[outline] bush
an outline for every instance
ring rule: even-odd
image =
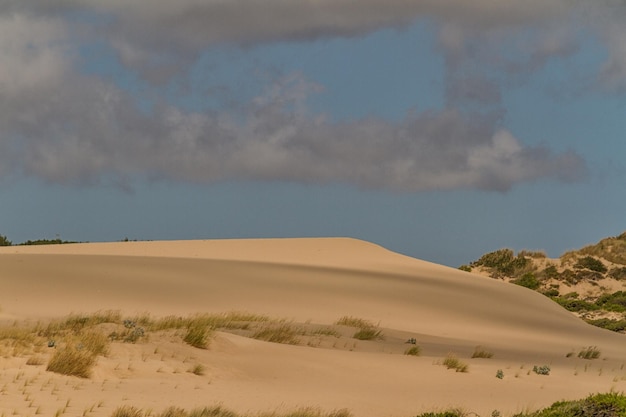
[[[626,328],[626,320],[619,320],[604,318],[600,318],[602,319],[587,320],[588,323],[597,327],[603,328],[609,330],[617,332],[623,332]]]
[[[270,342],[274,343],[293,344],[298,344],[299,342],[297,336],[299,331],[292,326],[288,324],[282,324],[277,327],[273,326],[269,326],[261,329],[252,335],[253,338]]]
[[[583,257],[585,258],[580,258],[574,266],[574,268],[579,269],[589,269],[589,270],[601,273],[607,273],[607,267],[599,260],[595,258],[590,256]]]
[[[621,267],[619,268],[613,268],[609,271],[608,276],[616,280],[626,280],[626,267]]]
[[[529,272],[512,281],[514,284],[528,288],[534,290],[538,289],[540,285],[540,283],[532,272]]]
[[[5,236],[4,235],[0,235],[0,246],[12,246],[12,242]]]
[[[526,413],[513,415],[513,417],[622,417],[626,415],[626,398],[623,394],[609,393],[607,394],[598,394],[592,395],[583,400],[571,401],[563,401],[557,402],[545,409],[529,414]]]
[[[533,372],[534,372],[539,375],[549,375],[551,370],[549,366],[548,365],[538,366],[535,365],[533,368]]]
[[[504,371],[503,373],[502,369],[498,369],[496,373],[496,378],[501,379],[503,379],[504,375]]]

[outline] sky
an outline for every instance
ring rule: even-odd
[[[626,6],[625,0],[180,0],[1,0],[0,5],[0,233],[16,243],[40,238],[91,241],[343,236],[367,240],[403,254],[451,266],[460,266],[498,248],[543,250],[552,257],[626,230]]]

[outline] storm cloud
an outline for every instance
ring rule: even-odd
[[[401,0],[233,1],[35,0],[6,2],[0,5],[0,52],[3,58],[0,76],[0,177],[27,176],[54,183],[88,185],[110,180],[121,183],[131,178],[160,179],[206,183],[226,180],[249,179],[324,183],[343,182],[361,187],[409,191],[468,188],[505,191],[519,183],[547,179],[576,182],[586,174],[585,160],[574,151],[556,152],[545,146],[529,146],[501,125],[501,77],[534,71],[553,59],[574,54],[579,47],[576,35],[581,26],[595,32],[610,54],[597,76],[598,85],[616,89],[626,86],[626,31],[616,17],[624,15],[623,4],[610,2],[458,0],[405,1]],[[148,84],[161,85],[174,76],[184,77],[203,50],[218,46],[245,48],[276,41],[303,42],[336,37],[357,37],[381,29],[407,27],[419,18],[435,22],[438,29],[438,44],[446,63],[445,107],[408,114],[396,123],[375,116],[341,122],[309,109],[308,99],[322,88],[297,72],[273,79],[257,97],[234,108],[194,111],[176,106],[163,97],[150,97],[150,110],[141,107],[140,99],[111,80],[81,72],[81,42],[102,43],[116,52],[121,64],[135,72]]]

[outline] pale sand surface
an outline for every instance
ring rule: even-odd
[[[135,344],[113,343],[110,354],[99,358],[90,380],[45,372],[45,365],[26,365],[27,356],[5,354],[0,360],[0,415],[53,415],[68,404],[65,415],[108,416],[119,405],[128,404],[158,412],[171,405],[187,408],[219,404],[238,412],[285,410],[312,405],[327,410],[347,408],[357,417],[391,416],[408,417],[421,412],[460,407],[487,417],[496,408],[505,415],[548,405],[557,400],[580,398],[594,392],[621,391],[626,387],[626,336],[589,326],[545,297],[524,288],[396,254],[369,243],[351,239],[266,239],[244,240],[101,243],[0,248],[0,319],[34,321],[102,310],[119,310],[129,315],[147,312],[154,316],[243,311],[305,323],[330,325],[345,314],[378,322],[386,337],[384,341],[358,341],[347,335],[298,346],[269,343],[219,331],[207,351],[187,346],[176,334],[162,334]],[[451,351],[469,364],[469,373],[457,373],[437,364]],[[602,358],[591,361],[565,355],[587,346],[598,346]],[[419,358],[403,355],[408,337],[416,338],[423,351]],[[495,353],[492,359],[469,359],[477,344]],[[534,365],[551,365],[551,375],[545,377],[531,372]],[[186,371],[196,363],[206,366],[203,377]],[[502,380],[495,378],[498,368],[505,372]]]

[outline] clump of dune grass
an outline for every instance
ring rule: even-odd
[[[253,334],[252,338],[275,343],[292,344],[298,344],[299,340],[297,336],[303,332],[300,331],[291,325],[286,323],[283,323],[277,326],[267,326],[260,329]]]
[[[449,353],[442,363],[448,369],[453,369],[457,372],[467,373],[469,369],[468,365],[460,360],[455,354]]]
[[[493,353],[485,349],[481,346],[477,346],[474,351],[471,357],[474,358],[491,358],[493,357]]]
[[[546,365],[539,366],[535,365],[533,368],[533,372],[539,375],[549,375],[551,370],[550,366]]]
[[[420,356],[421,352],[421,348],[418,346],[413,346],[405,350],[404,354],[406,355],[413,356]]]
[[[253,415],[240,415],[221,406],[198,408],[187,411],[181,408],[173,406],[166,409],[157,415],[150,412],[145,412],[133,406],[126,405],[117,408],[110,417],[146,417],[150,416],[159,417],[245,417]],[[282,413],[277,412],[261,413],[254,415],[257,417],[352,417],[348,410],[342,409],[329,412],[324,412],[316,408],[301,408],[290,412]]]
[[[344,316],[335,322],[336,325],[341,325],[350,327],[363,328],[371,328],[376,327],[374,323],[368,320],[363,319],[350,316]]]
[[[212,329],[205,324],[201,322],[191,322],[188,327],[185,335],[183,338],[184,342],[194,347],[202,349],[207,349],[210,337],[212,333]]]
[[[599,358],[601,352],[594,346],[590,346],[585,348],[584,348],[578,353],[578,357],[584,359],[590,360]]]
[[[204,365],[200,364],[197,364],[193,366],[193,367],[189,369],[189,372],[199,376],[201,376],[205,375],[205,373],[206,369]]]
[[[146,414],[139,409],[133,406],[125,405],[117,408],[111,415],[111,417],[144,417]]]
[[[83,378],[89,378],[91,374],[91,370],[96,361],[96,355],[86,349],[80,349],[74,346],[69,345],[62,348],[57,349],[51,358],[45,370],[65,375],[75,376]]]
[[[368,328],[362,328],[357,331],[352,337],[359,340],[371,340],[384,339],[384,336],[381,330],[373,327]]]
[[[332,328],[328,327],[324,328],[321,328],[313,331],[312,334],[314,335],[327,336],[331,336],[339,338],[341,335],[338,331]]]

